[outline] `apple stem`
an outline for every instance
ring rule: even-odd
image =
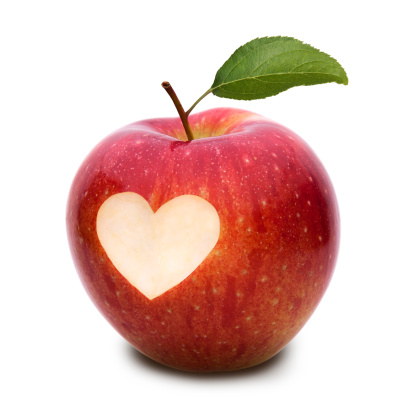
[[[187,136],[188,141],[190,141],[194,140],[194,137],[191,129],[189,124],[188,117],[189,113],[186,113],[183,108],[175,92],[171,86],[169,82],[162,82],[162,87],[164,88],[171,98],[177,110],[184,128]]]
[[[188,116],[199,102],[210,93],[212,92],[212,89],[210,89],[202,95],[190,108],[186,113],[187,117]]]

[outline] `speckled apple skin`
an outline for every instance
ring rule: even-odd
[[[247,368],[267,360],[281,350],[301,329],[314,311],[328,287],[335,266],[339,243],[339,212],[333,186],[322,164],[304,141],[287,128],[250,112],[222,107],[190,116],[190,123],[197,139],[187,143],[179,118],[145,120],[129,125],[115,132],[98,144],[83,162],[72,184],[67,207],[67,231],[72,255],[82,283],[95,305],[115,329],[139,351],[156,361],[174,368],[190,371],[225,371]],[[96,218],[100,206],[111,195],[127,191],[136,192],[147,200],[154,212],[171,199],[188,193],[204,198],[216,208],[220,219],[220,237],[215,247],[197,269],[182,282],[155,299],[149,300],[127,281],[116,269],[108,258],[97,237]]]

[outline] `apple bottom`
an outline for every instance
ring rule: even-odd
[[[153,360],[174,368],[190,371],[223,371],[247,368],[264,362],[281,350],[305,324],[319,300],[318,294],[293,300],[289,297],[284,297],[282,291],[286,289],[292,289],[287,281],[283,284],[276,283],[275,280],[289,279],[288,270],[280,266],[279,277],[273,278],[270,272],[267,280],[240,282],[236,276],[229,274],[220,278],[220,283],[215,283],[214,277],[209,280],[205,277],[205,266],[210,266],[207,260],[190,277],[160,297],[150,301],[146,299],[126,281],[121,279],[114,270],[113,274],[105,272],[107,277],[99,283],[99,291],[101,295],[107,290],[106,300],[102,303],[101,296],[92,298],[97,306],[112,325],[122,336],[138,350]],[[311,288],[304,285],[300,290],[305,292]],[[93,289],[88,289],[90,293],[96,292],[96,285]],[[114,290],[117,296],[111,301]]]

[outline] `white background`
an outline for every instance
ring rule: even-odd
[[[332,413],[414,413],[413,302],[414,279],[413,160],[413,31],[409,0],[379,1],[213,1],[5,1],[0,5],[0,179],[1,187],[0,413],[98,413],[145,412],[216,413],[307,412]],[[66,241],[65,206],[71,181],[81,161],[98,141],[120,126],[145,118],[175,116],[175,109],[159,83],[170,80],[186,109],[212,84],[216,71],[237,47],[258,36],[292,35],[334,56],[347,69],[349,86],[332,84],[293,89],[276,97],[250,102],[224,100],[210,95],[198,105],[198,111],[220,106],[234,106],[260,113],[293,129],[313,147],[329,172],[337,192],[342,218],[341,252],[331,286],[309,323],[279,355],[257,368],[229,374],[194,375],[164,368],[138,355],[105,321],[86,295],[73,266]]]

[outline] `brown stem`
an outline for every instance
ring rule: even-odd
[[[188,141],[190,141],[194,140],[194,137],[188,121],[188,115],[184,110],[177,96],[174,91],[169,82],[162,82],[162,85],[171,98],[177,110],[184,128],[187,136]]]

